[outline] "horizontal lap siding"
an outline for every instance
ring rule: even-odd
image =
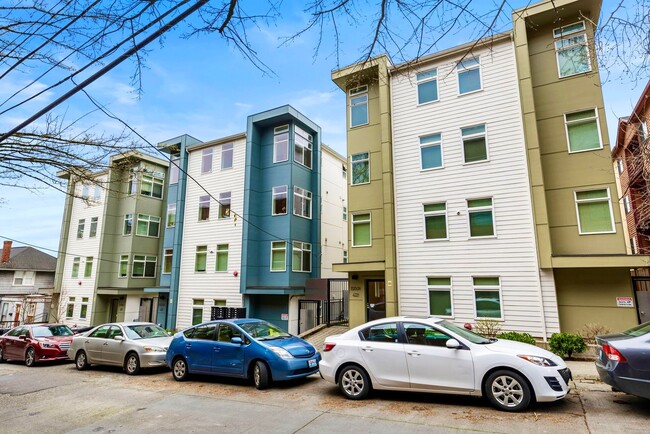
[[[501,280],[501,295],[504,330],[515,330],[540,336],[544,334],[543,314],[549,315],[552,327],[557,324],[553,279],[545,276],[543,301],[535,244],[528,176],[513,48],[510,41],[495,44],[491,49],[474,51],[481,57],[483,91],[458,97],[455,63],[459,59],[446,59],[407,73],[410,77],[395,74],[392,79],[392,95],[398,270],[400,314],[429,314],[427,276],[452,276],[454,322],[476,322],[472,276],[499,276]],[[493,197],[496,238],[470,239],[466,199]],[[489,161],[475,164],[463,164],[461,128],[486,123]],[[448,241],[424,241],[423,203],[447,202]],[[419,136],[441,132],[444,168],[421,172]],[[439,101],[418,107],[414,72],[438,66],[439,88]]]

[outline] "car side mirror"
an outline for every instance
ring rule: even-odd
[[[462,347],[462,345],[455,339],[450,339],[446,341],[446,347],[450,349],[461,349]]]
[[[117,335],[113,337],[113,339],[119,341],[123,341],[125,340],[124,336],[120,335]]]
[[[231,339],[231,343],[241,345],[243,344],[243,342],[242,338],[238,337],[232,337]]]

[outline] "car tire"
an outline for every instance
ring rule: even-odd
[[[25,355],[25,365],[28,367],[32,367],[35,365],[36,361],[36,356],[35,351],[33,347],[29,347],[26,352]]]
[[[180,356],[173,361],[172,366],[172,372],[173,378],[177,381],[184,381],[188,379],[189,373],[187,363],[185,359]]]
[[[266,364],[262,361],[258,361],[254,364],[252,375],[254,384],[257,390],[262,390],[268,388],[270,381],[270,377],[268,368]]]
[[[137,375],[140,371],[140,364],[138,356],[134,353],[131,353],[126,356],[125,367],[126,373],[129,375]]]
[[[485,393],[490,403],[499,410],[514,412],[523,411],[529,406],[532,399],[532,393],[529,385],[523,376],[515,372],[508,370],[498,370],[489,375],[485,382],[484,387]]]
[[[372,389],[369,377],[365,370],[359,366],[355,365],[351,365],[344,368],[340,373],[338,377],[338,385],[339,389],[347,399],[360,400],[366,398]]]
[[[75,357],[75,365],[77,369],[78,370],[82,371],[87,369],[90,367],[90,363],[88,363],[87,355],[86,355],[85,351],[82,350],[78,352],[77,353]]]

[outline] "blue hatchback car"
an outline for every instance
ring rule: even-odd
[[[273,381],[283,381],[305,377],[317,373],[321,355],[311,344],[300,338],[289,334],[272,324],[258,319],[234,319],[212,321],[193,326],[175,334],[167,352],[166,361],[171,368],[174,379],[181,382],[191,374],[205,374],[252,379],[257,389],[264,389]]]

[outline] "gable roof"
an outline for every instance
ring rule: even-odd
[[[5,263],[0,262],[0,270],[6,269],[17,270],[50,271],[55,273],[57,258],[56,258],[32,247],[25,246],[27,247],[12,247],[10,254],[9,262]]]

